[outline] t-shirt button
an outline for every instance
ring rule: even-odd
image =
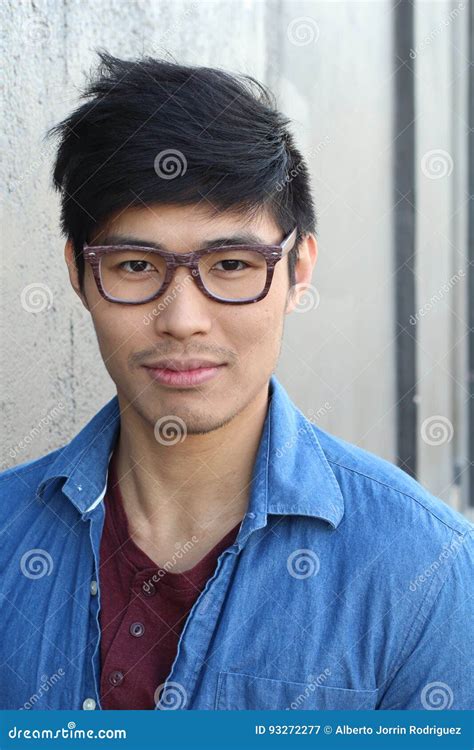
[[[150,583],[146,582],[142,584],[142,590],[145,596],[154,596],[156,593],[156,588],[153,583]]]
[[[109,675],[109,681],[111,685],[116,686],[121,684],[124,679],[124,674],[120,671],[117,670],[112,672]]]
[[[98,584],[96,580],[92,580],[90,584],[90,592],[92,596],[95,596],[97,594],[98,590]]]
[[[144,634],[145,630],[143,623],[139,622],[135,622],[130,625],[129,631],[131,635],[136,637],[140,637]]]
[[[83,702],[82,706],[83,710],[95,710],[96,706],[96,701],[92,698],[86,698]]]

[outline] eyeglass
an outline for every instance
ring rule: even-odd
[[[142,304],[156,299],[165,293],[171,282],[175,269],[181,266],[189,268],[200,290],[208,297],[222,303],[240,304],[257,302],[266,296],[270,288],[276,264],[293,248],[297,235],[296,226],[280,245],[246,244],[226,245],[198,250],[187,253],[174,253],[146,246],[126,245],[83,245],[83,257],[91,266],[99,292],[107,301],[125,304]]]

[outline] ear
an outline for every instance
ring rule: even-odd
[[[303,239],[300,244],[297,262],[295,268],[295,284],[289,291],[285,310],[285,314],[289,314],[298,304],[300,299],[303,295],[310,285],[313,271],[318,255],[318,247],[316,237],[312,234],[308,234]]]
[[[89,306],[86,297],[80,288],[78,271],[76,263],[72,241],[68,239],[65,245],[64,256],[68,270],[70,282],[74,290],[81,300],[86,309],[89,310]]]

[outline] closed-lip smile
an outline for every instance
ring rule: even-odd
[[[149,365],[144,366],[149,373],[153,380],[163,385],[178,388],[191,388],[202,384],[214,378],[224,370],[226,363],[221,363],[200,359],[179,360],[175,359],[165,359]]]
[[[179,360],[177,359],[162,359],[157,362],[144,366],[153,369],[161,369],[177,371],[181,372],[195,370],[203,368],[217,367],[225,364],[208,360],[200,359]]]

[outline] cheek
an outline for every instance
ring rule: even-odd
[[[241,311],[237,310],[228,328],[228,340],[246,367],[253,367],[258,370],[262,368],[264,362],[272,358],[279,347],[282,323],[281,302],[277,299],[270,298],[270,293],[265,299],[251,306],[247,309],[242,306]]]
[[[84,279],[84,287],[101,353],[110,360],[118,360],[122,362],[130,351],[147,347],[152,338],[152,332],[146,324],[144,310],[139,306],[127,306],[111,303],[104,299],[98,290],[90,267],[87,267]]]
[[[276,266],[271,287],[269,292],[275,304],[281,309],[286,305],[290,286],[289,281],[288,259],[287,257],[280,261]]]
[[[149,348],[151,340],[151,333],[143,322],[143,313],[136,310],[130,310],[103,300],[98,303],[93,312],[93,320],[99,347],[107,369],[112,370],[118,365],[121,370],[129,355],[134,351]]]

